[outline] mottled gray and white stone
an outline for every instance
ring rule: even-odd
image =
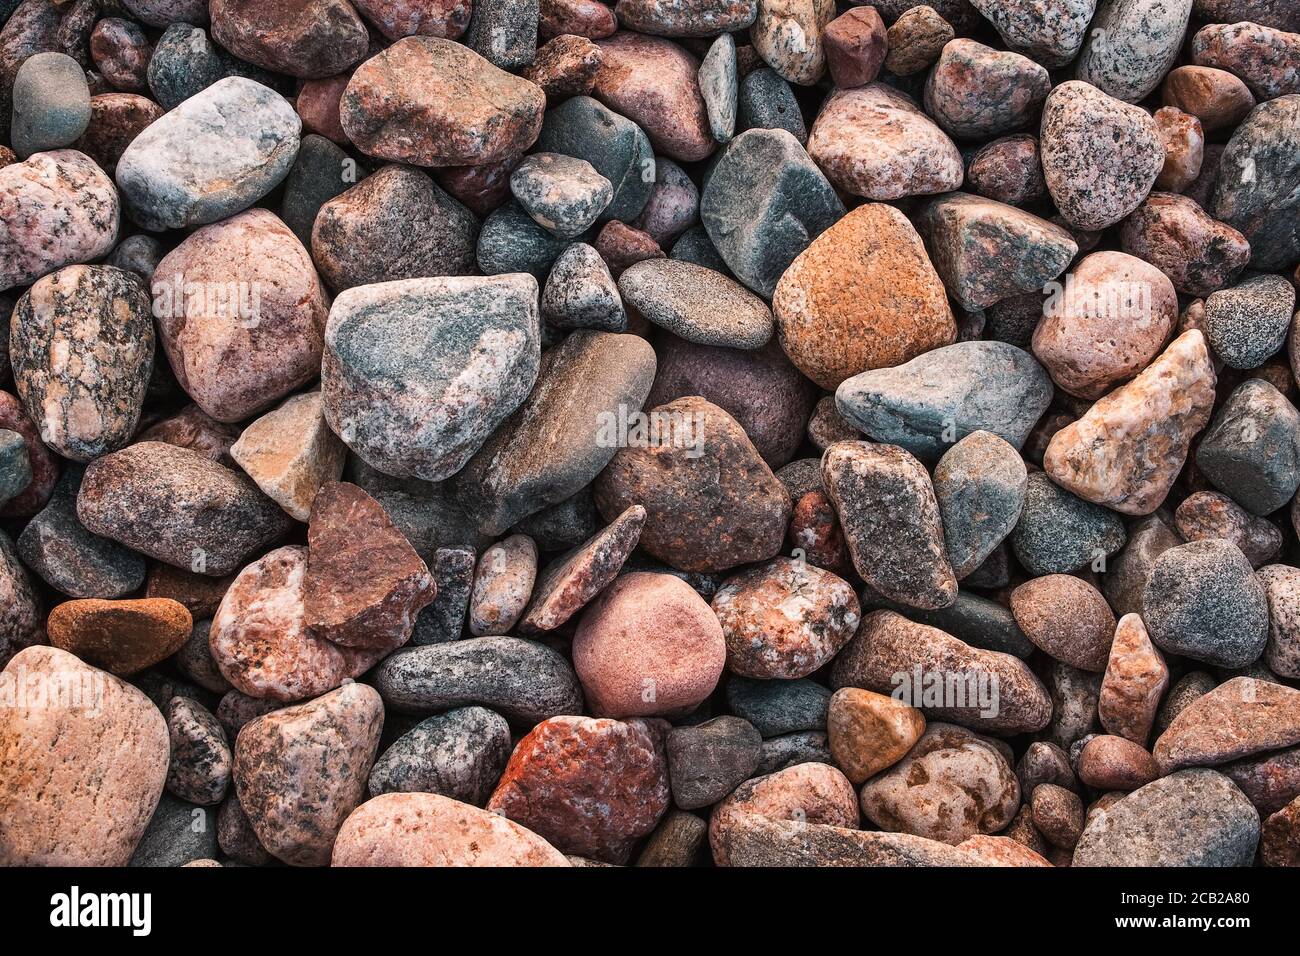
[[[736,127],[739,80],[735,42],[731,34],[723,33],[712,43],[699,68],[698,79],[701,94],[704,100],[712,136],[719,143],[727,143],[733,137]]]
[[[614,196],[613,185],[587,161],[558,153],[542,152],[532,154],[523,160],[510,176],[511,191],[520,204],[539,225],[561,238],[575,238],[587,230],[611,202]]]
[[[1033,58],[1048,68],[1064,66],[1074,58],[1082,45],[1098,0],[970,0],[971,5],[993,25],[1009,48]]]
[[[588,96],[576,96],[547,111],[536,145],[537,149],[584,159],[613,185],[615,195],[603,212],[603,219],[630,222],[637,217],[645,206],[655,182],[655,159],[648,136],[637,124]]]
[[[483,707],[469,706],[450,710],[422,721],[402,736],[379,756],[369,774],[368,790],[371,797],[394,792],[423,792],[440,794],[479,807],[486,802],[506,765],[512,748],[509,725],[503,717]]]
[[[1300,258],[1300,94],[1291,94],[1260,104],[1246,118],[1231,137],[1221,157],[1213,194],[1208,210],[1214,217],[1239,230],[1251,244],[1251,267],[1258,269],[1277,269],[1293,264]]]
[[[976,431],[957,442],[941,457],[933,472],[933,484],[943,523],[945,544],[955,576],[960,580],[975,571],[1014,528],[1023,509],[1028,473],[1016,448],[990,431]]]
[[[1204,333],[1215,355],[1233,369],[1254,369],[1280,350],[1286,338],[1296,303],[1296,290],[1285,278],[1275,275],[1265,275],[1249,279],[1233,287],[1214,292],[1205,300]]]
[[[774,327],[772,311],[762,299],[722,273],[687,262],[661,258],[644,260],[629,267],[618,278],[618,287],[625,301],[647,320],[695,344],[745,349],[761,348],[771,338]]]
[[[1101,0],[1089,28],[1076,65],[1076,77],[1125,102],[1136,103],[1155,90],[1176,59],[1192,12],[1193,0]]]
[[[575,241],[565,249],[552,265],[543,289],[540,308],[542,319],[553,326],[564,329],[584,328],[622,333],[627,327],[627,316],[618,288],[604,260],[592,245]]]
[[[1214,486],[1256,515],[1267,515],[1287,504],[1300,486],[1300,412],[1272,385],[1261,379],[1249,379],[1234,390],[1221,407],[1202,438],[1196,452],[1196,465]]]

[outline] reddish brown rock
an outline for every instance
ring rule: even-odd
[[[660,723],[637,720],[623,721],[575,716],[558,716],[543,721],[519,742],[487,807],[544,838],[562,852],[587,856],[609,863],[625,863],[636,841],[649,834],[670,805],[667,767]]]
[[[728,654],[722,628],[706,602],[689,585],[675,575],[635,572],[621,576],[584,611],[572,643],[573,662],[591,712],[599,716],[624,717],[680,714],[692,710],[714,691]]]
[[[1218,769],[1232,780],[1262,814],[1271,814],[1283,808],[1286,804],[1300,795],[1300,746],[1271,752],[1221,765]]]
[[[191,615],[180,603],[164,598],[112,600],[88,599],[67,601],[54,608],[47,623],[48,636],[51,644],[111,673],[128,676],[167,658],[176,652],[188,639],[192,625]]]
[[[1190,49],[1192,62],[1200,66],[1214,67],[1232,72],[1243,79],[1257,99],[1264,101],[1300,91],[1300,33],[1288,32],[1246,21],[1231,23],[1211,23],[1201,28],[1192,39]]]
[[[530,600],[537,571],[537,547],[528,535],[516,534],[497,543],[482,553],[476,570],[470,601],[468,618],[470,631],[474,636],[506,634],[511,631]]]
[[[608,267],[613,278],[617,279],[631,265],[644,260],[666,257],[658,243],[647,233],[616,220],[612,220],[603,226],[597,236],[594,247]]]
[[[162,793],[167,773],[169,749],[167,724],[158,710],[141,691],[57,648],[29,647],[15,656],[0,674],[0,698],[10,702],[0,723],[0,813],[0,866],[126,866],[143,835]],[[28,688],[45,687],[50,693],[29,698]]]
[[[382,701],[373,687],[351,683],[317,699],[260,716],[243,727],[236,739],[233,776],[239,801],[262,845],[279,860],[294,866],[328,865],[337,834],[348,816],[365,798],[367,777],[377,753],[384,714]]]
[[[164,563],[151,564],[146,581],[144,598],[167,598],[182,604],[196,621],[213,617],[226,591],[233,580],[233,576],[215,578],[199,574]]]
[[[1139,744],[1123,737],[1102,734],[1091,737],[1081,750],[1077,763],[1079,779],[1086,785],[1100,790],[1125,792],[1138,789],[1160,777],[1161,773],[1154,757]]]
[[[963,38],[951,41],[943,49],[934,68],[928,76],[924,91],[925,109],[949,135],[962,139],[981,139],[1023,129],[1036,118],[1051,87],[1051,80],[1046,68],[1021,54],[993,49],[973,40]]]
[[[1283,685],[1247,677],[1237,677],[1223,683],[1182,710],[1156,742],[1152,752],[1164,775],[1190,766],[1212,766],[1265,751],[1280,749],[1300,743],[1300,691]]]
[[[90,123],[75,147],[90,156],[111,176],[115,171],[117,162],[130,144],[144,129],[164,114],[163,108],[145,96],[129,93],[107,93],[91,97],[90,103],[91,113]]]
[[[1079,669],[1095,672],[1105,671],[1116,627],[1116,620],[1105,599],[1095,587],[1080,578],[1065,574],[1049,574],[1026,582],[1011,592],[1010,604],[1015,620],[1030,641],[1050,656]]]
[[[229,452],[241,434],[239,426],[214,420],[194,404],[189,404],[174,414],[154,423],[140,433],[137,440],[164,443],[193,451],[214,462],[229,467],[234,467],[235,463]]]
[[[509,184],[510,177],[522,156],[512,156],[499,161],[475,166],[444,167],[433,171],[439,185],[479,217],[486,217],[511,196]]]
[[[836,763],[852,783],[858,785],[902,759],[924,732],[926,723],[920,711],[891,697],[858,688],[845,687],[832,694],[827,717],[827,734],[829,747]]]
[[[959,843],[956,848],[965,852],[976,859],[980,865],[989,866],[1033,867],[1046,867],[1052,865],[1046,858],[1023,844],[1009,837],[977,834]]]
[[[1208,424],[1214,400],[1215,374],[1200,330],[1185,331],[1133,381],[1099,400],[1077,421],[1065,426],[1052,437],[1042,463],[1051,479],[1077,496],[1127,514],[1144,515],[1158,509],[1183,466],[1192,438]]]
[[[1261,827],[1260,842],[1260,860],[1265,866],[1278,867],[1300,867],[1300,796],[1285,807],[1264,820]]]
[[[546,96],[537,85],[504,72],[464,45],[433,37],[406,37],[365,62],[354,73],[340,102],[341,125],[351,141],[367,154],[391,161],[436,167],[491,163],[522,153],[538,138]]]
[[[1178,317],[1177,296],[1169,279],[1156,267],[1124,253],[1104,251],[1085,256],[1053,290],[1044,304],[1044,317],[1033,334],[1033,354],[1045,365],[1058,386],[1077,397],[1096,398],[1142,370],[1160,353]],[[1099,340],[1115,343],[1104,350],[1094,347]]]
[[[319,374],[327,309],[326,298],[310,256],[296,236],[272,213],[259,207],[195,231],[160,262],[153,278],[154,302],[162,343],[179,383],[205,412],[219,421],[232,422],[250,417]]]
[[[301,118],[303,126],[302,135],[314,133],[323,136],[342,147],[351,143],[342,126],[340,114],[340,100],[351,78],[351,72],[319,80],[311,80],[304,82],[294,102],[295,108]]]
[[[1037,137],[1029,134],[1017,134],[992,141],[978,150],[970,160],[966,177],[969,188],[979,195],[1011,205],[1022,205],[1042,198],[1047,190],[1040,163]]]
[[[809,491],[799,498],[794,505],[787,537],[787,543],[792,552],[800,552],[807,563],[843,576],[851,570],[851,560],[843,532],[839,525],[838,516],[830,499],[822,491]]]
[[[878,82],[849,90],[834,90],[827,98],[810,131],[807,152],[837,188],[872,200],[893,200],[909,196],[938,194],[960,187],[964,171],[960,153],[945,133],[905,94]]]
[[[743,676],[761,679],[795,679],[809,675],[831,659],[854,634],[860,619],[860,604],[849,583],[836,575],[808,563],[782,557],[742,572],[724,583],[712,599],[712,608],[721,625],[726,642],[728,670]]]
[[[472,10],[472,0],[352,0],[352,5],[390,41],[395,41],[407,36],[423,35],[452,39],[458,39],[469,26]]]
[[[308,79],[332,76],[363,59],[369,47],[369,35],[357,12],[347,0],[210,0],[211,33],[216,41],[242,59],[269,70]]]
[[[567,34],[577,35],[592,40],[602,39],[613,34],[618,28],[614,10],[599,0],[540,0],[539,35],[545,39]]]
[[[906,756],[890,769],[868,781],[861,791],[861,805],[865,816],[882,829],[892,832],[903,832],[955,845],[976,834],[1000,832],[1011,822],[1020,804],[1020,785],[1009,762],[994,744],[968,730],[947,723],[932,723]]]
[[[722,32],[736,32],[750,27],[754,22],[759,4],[756,0],[672,0],[666,3],[661,0],[618,0],[615,12],[620,23],[625,29],[647,34],[676,37],[711,37]]]
[[[435,793],[385,793],[364,803],[350,814],[340,829],[333,848],[332,866],[427,867],[566,867],[570,865],[564,856],[541,837],[501,816]]]
[[[859,822],[857,799],[852,784],[840,771],[824,763],[804,763],[744,782],[727,798],[715,806],[710,819],[709,840],[715,863],[720,866],[734,865],[730,852],[734,831],[744,826],[747,818],[756,816],[775,821],[789,821],[855,830]]]
[[[723,571],[738,565],[772,557],[781,549],[790,512],[789,493],[761,458],[736,421],[718,407],[698,397],[685,397],[650,410],[643,433],[620,450],[595,482],[596,504],[607,521],[636,503],[643,505],[647,513],[639,544],[649,553],[683,571]]]
[[[1078,795],[1062,787],[1048,783],[1035,788],[1030,798],[1031,816],[1035,827],[1053,846],[1072,851],[1084,828],[1084,806]]]
[[[1156,189],[1180,192],[1192,183],[1199,174],[1203,159],[1204,135],[1200,122],[1196,117],[1169,105],[1157,110],[1154,117],[1165,152],[1164,164],[1155,182]]]
[[[417,613],[434,599],[437,590],[428,568],[379,502],[355,485],[345,482],[330,482],[315,496],[309,520],[307,568],[303,582],[304,624],[313,635],[344,647],[391,651],[409,641]]]
[[[828,24],[823,35],[827,62],[832,81],[836,87],[844,89],[865,85],[875,80],[884,62],[887,50],[886,29],[883,21],[874,7],[865,6],[851,8]]]
[[[818,399],[812,413],[807,422],[807,437],[814,447],[823,452],[837,442],[862,440],[865,435],[838,410],[834,395],[827,395]]]
[[[1255,99],[1241,79],[1228,71],[1204,66],[1187,65],[1177,67],[1166,76],[1162,91],[1163,105],[1177,108],[1199,120],[1205,133],[1214,133],[1235,127],[1255,105]]]
[[[1128,739],[1141,746],[1146,744],[1162,698],[1169,684],[1169,671],[1163,657],[1153,644],[1139,615],[1130,613],[1121,618],[1116,628],[1098,700],[1098,715],[1103,727],[1112,734]]]
[[[1180,535],[1188,542],[1210,538],[1220,538],[1231,542],[1239,547],[1253,567],[1259,568],[1277,556],[1282,546],[1282,532],[1267,519],[1255,516],[1221,493],[1210,491],[1199,491],[1187,497],[1175,511],[1175,524]]]
[[[1005,735],[1042,730],[1052,718],[1053,705],[1046,689],[1022,661],[1008,654],[975,648],[937,628],[913,622],[890,610],[881,610],[866,614],[857,634],[835,660],[830,681],[832,688],[858,687],[892,695],[922,709],[929,718],[962,723],[987,732]],[[962,692],[962,699],[926,696],[927,686],[933,692],[942,683],[951,683]],[[992,700],[992,686],[997,685],[997,705]],[[907,676],[901,684],[896,676]]]
[[[11,540],[0,531],[0,667],[7,663],[12,657],[25,647],[46,643],[42,603],[33,589],[32,578],[21,562]]]
[[[772,300],[781,346],[800,371],[824,388],[834,389],[844,380],[866,370],[900,365],[925,352],[955,342],[956,327],[942,283],[931,264],[919,235],[903,214],[889,205],[871,203],[859,206],[818,237],[782,274]]]
[[[552,102],[567,96],[591,94],[604,58],[601,48],[587,38],[573,35],[560,35],[549,41],[539,48],[533,63],[524,69],[521,76],[538,85]]]
[[[606,527],[572,551],[555,559],[538,577],[526,612],[519,623],[519,633],[527,635],[534,635],[559,628],[595,597],[614,579],[639,540],[647,511],[640,505],[631,505]]]
[[[143,92],[148,89],[147,68],[153,49],[143,31],[132,21],[114,17],[108,17],[97,21],[91,33],[89,43],[90,54],[98,71],[114,88],[126,92]]]
[[[1193,199],[1171,193],[1153,192],[1121,226],[1120,236],[1122,251],[1152,264],[1168,277],[1177,291],[1196,296],[1206,296],[1231,284],[1250,260],[1250,245],[1242,234],[1226,224],[1213,219]]]
[[[934,63],[947,43],[954,39],[955,33],[952,25],[930,6],[919,5],[906,9],[889,28],[887,34],[888,54],[884,64],[886,69],[899,76],[909,76],[927,68]]]
[[[329,692],[348,679],[358,677],[380,659],[387,651],[344,648],[313,635],[306,627],[304,604],[304,579],[308,562],[307,548],[293,546],[276,549],[244,568],[230,585],[212,621],[209,638],[212,657],[224,678],[247,696],[285,702],[299,700]]]

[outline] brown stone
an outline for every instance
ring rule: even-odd
[[[114,88],[131,94],[148,91],[147,69],[153,50],[143,31],[132,21],[116,17],[107,17],[96,22],[89,38],[89,50],[96,69]]]
[[[329,864],[335,839],[346,818],[365,798],[367,777],[377,753],[384,714],[382,701],[373,687],[351,683],[322,697],[261,716],[243,726],[236,740],[234,758],[234,780],[239,801],[262,845],[278,859],[293,866],[316,866]]]
[[[836,763],[852,783],[858,785],[901,760],[921,736],[927,723],[920,711],[891,697],[858,688],[846,687],[838,690],[831,696],[827,720],[828,742]]]
[[[507,634],[511,630],[528,603],[536,577],[537,567],[537,547],[528,535],[516,534],[498,542],[483,552],[477,565],[470,599],[468,618],[470,632],[475,636]]]
[[[732,865],[730,846],[734,831],[745,824],[746,819],[757,816],[776,821],[794,821],[856,830],[859,820],[857,798],[851,783],[840,771],[824,763],[804,763],[744,782],[730,795],[714,807],[709,824],[709,839],[715,863],[720,866]]]
[[[1163,105],[1177,108],[1199,119],[1205,133],[1216,133],[1222,130],[1235,128],[1238,124],[1255,105],[1255,99],[1241,79],[1228,71],[1205,66],[1185,65],[1174,69],[1166,76],[1162,91]]]
[[[199,574],[169,564],[158,562],[150,565],[145,585],[145,598],[167,598],[182,604],[196,621],[212,617],[216,612],[226,591],[234,579],[233,575],[217,578]]]
[[[828,67],[834,86],[844,89],[865,85],[875,80],[884,62],[887,50],[886,29],[883,20],[873,6],[851,8],[828,24],[823,35]]]
[[[794,260],[778,282],[772,301],[782,348],[801,371],[823,388],[833,390],[844,380],[863,371],[899,365],[923,353],[956,341],[956,327],[942,283],[932,266],[919,235],[902,213],[889,205],[869,203],[855,209],[822,234]]]
[[[1138,789],[1160,777],[1161,773],[1154,757],[1139,744],[1122,737],[1102,734],[1091,737],[1083,747],[1078,758],[1078,778],[1086,785],[1101,790],[1126,792]]]
[[[1105,671],[1116,627],[1115,617],[1101,593],[1088,582],[1068,574],[1049,574],[1026,582],[1011,592],[1010,607],[1017,623],[1031,642],[1050,656],[1079,669],[1095,672]]]
[[[594,40],[612,35],[618,28],[614,10],[608,5],[597,0],[540,0],[539,36],[549,38],[570,34]]]
[[[292,397],[248,426],[230,449],[231,456],[267,495],[298,521],[307,521],[315,498],[322,486],[341,477],[347,449],[325,423],[319,390]]]
[[[650,259],[667,258],[662,249],[650,234],[616,220],[611,220],[602,227],[596,238],[594,247],[609,269],[612,277],[616,279],[628,268],[636,263]]]
[[[965,852],[976,859],[980,865],[989,866],[1034,867],[1046,867],[1052,865],[1045,857],[1010,837],[976,834],[959,843],[956,848]]]
[[[332,76],[363,59],[369,47],[369,35],[357,12],[347,0],[211,0],[209,7],[212,35],[224,47],[240,58],[268,70],[308,79]]]
[[[1292,747],[1220,765],[1218,769],[1232,780],[1262,814],[1272,814],[1300,795],[1300,747]]]
[[[863,440],[864,434],[837,409],[835,395],[827,395],[818,399],[812,413],[807,422],[807,438],[821,453],[837,442]]]
[[[759,3],[757,17],[750,30],[750,39],[754,49],[766,64],[788,82],[799,85],[812,85],[819,80],[825,69],[826,60],[824,34],[826,27],[836,16],[835,0],[763,0]]]
[[[1075,495],[1126,514],[1147,515],[1159,508],[1183,467],[1191,441],[1208,424],[1214,401],[1215,374],[1202,333],[1194,329],[1182,334],[1137,378],[1096,402],[1081,418],[1058,431],[1050,442],[1042,463],[1050,478]]]
[[[128,676],[167,658],[176,652],[188,639],[192,625],[191,613],[175,601],[163,597],[131,600],[86,599],[67,601],[55,607],[48,618],[47,627],[50,643],[114,674]]]
[[[1261,863],[1266,866],[1275,867],[1300,867],[1300,796],[1284,808],[1271,815],[1262,822],[1259,849]]]
[[[160,712],[141,691],[55,647],[29,647],[16,655],[0,675],[0,697],[8,702],[0,733],[0,866],[126,866],[142,836],[161,796],[167,774],[169,749],[167,725]]]
[[[808,491],[794,503],[787,538],[788,547],[796,558],[801,551],[804,560],[808,563],[843,576],[849,573],[852,567],[849,553],[834,505],[823,491]]]
[[[472,10],[472,0],[350,0],[360,14],[369,21],[391,42],[412,35],[423,35],[454,39],[459,38],[469,26]]]
[[[1098,714],[1103,727],[1112,734],[1126,738],[1144,747],[1150,734],[1160,702],[1169,684],[1169,671],[1163,657],[1151,642],[1140,615],[1131,613],[1123,616],[1118,623],[1102,683],[1098,704]]]
[[[196,452],[214,462],[234,469],[235,463],[228,452],[238,439],[241,431],[238,425],[216,421],[195,404],[189,404],[174,414],[155,422],[139,434],[138,440],[165,443]]]
[[[319,80],[311,80],[304,82],[293,103],[303,122],[302,134],[318,134],[341,146],[347,146],[350,142],[342,126],[339,109],[341,98],[351,78],[351,72]]]
[[[1247,677],[1236,677],[1220,685],[1183,709],[1155,743],[1153,753],[1164,775],[1185,767],[1212,766],[1258,753],[1300,744],[1300,692],[1284,685]]]
[[[1121,226],[1120,237],[1123,252],[1147,261],[1168,276],[1176,290],[1191,295],[1206,296],[1231,284],[1250,260],[1251,248],[1245,237],[1235,229],[1210,217],[1193,199],[1171,193],[1153,192]]]
[[[1165,163],[1156,179],[1155,188],[1179,193],[1192,184],[1201,171],[1201,163],[1205,147],[1205,134],[1201,128],[1201,120],[1173,106],[1162,106],[1155,114],[1156,127],[1160,133],[1160,140],[1165,146]]]
[[[968,187],[979,195],[1010,205],[1028,204],[1042,198],[1047,190],[1040,163],[1037,137],[1029,134],[1016,134],[990,142],[978,150],[969,161],[966,178]]]
[[[145,96],[129,93],[106,93],[90,97],[91,115],[90,122],[75,147],[88,155],[110,175],[114,174],[117,162],[130,144],[144,129],[164,114],[163,108]]]
[[[1254,568],[1259,568],[1277,556],[1282,546],[1282,534],[1276,525],[1266,519],[1251,514],[1227,496],[1214,491],[1198,491],[1187,497],[1176,509],[1174,517],[1178,532],[1187,542],[1211,538],[1220,538],[1236,544]]]
[[[899,76],[908,76],[926,69],[936,61],[946,44],[955,38],[953,26],[931,7],[924,5],[918,5],[910,8],[900,15],[887,32],[888,53],[884,64],[886,69]]]
[[[1232,72],[1243,80],[1258,100],[1262,101],[1300,92],[1300,33],[1283,31],[1248,21],[1229,23],[1210,23],[1200,29],[1190,41],[1191,61],[1200,66],[1214,67]]]
[[[688,867],[694,865],[700,848],[706,839],[708,826],[704,820],[692,813],[672,809],[667,813],[648,840],[635,862],[636,867]]]
[[[539,48],[533,63],[524,69],[521,75],[541,88],[551,102],[569,96],[591,94],[604,58],[601,48],[584,36],[562,35],[552,39]]]

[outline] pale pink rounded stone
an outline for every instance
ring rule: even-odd
[[[836,14],[836,0],[762,0],[758,5],[758,15],[750,31],[753,48],[767,65],[789,82],[800,85],[812,85],[820,79],[826,67],[825,30]]]
[[[496,813],[489,812],[435,793],[387,793],[369,800],[351,813],[338,833],[332,856],[332,866],[435,867],[569,867],[565,856],[538,835]]]
[[[572,644],[573,662],[592,712],[598,716],[621,717],[672,714],[690,710],[702,702],[714,690],[725,663],[726,647],[721,626],[707,603],[689,585],[674,575],[637,572],[621,576],[583,614]]]

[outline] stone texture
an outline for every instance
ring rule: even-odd
[[[1052,574],[1032,579],[1014,589],[1010,596],[1010,606],[1017,623],[1035,646],[1050,656],[1078,669],[1095,672],[1106,670],[1117,621],[1099,590],[1079,578],[1064,574]]]
[[[1152,755],[1140,745],[1122,737],[1104,734],[1090,734],[1076,742],[1072,748],[1080,779],[1086,786],[1111,792],[1128,792],[1138,789],[1159,778],[1161,771]]]
[[[1195,459],[1198,469],[1215,486],[1254,514],[1262,516],[1276,511],[1291,499],[1300,483],[1300,412],[1273,386],[1262,379],[1252,378],[1237,387],[1220,408],[1198,446]]]
[[[1263,660],[1279,676],[1291,679],[1300,678],[1300,570],[1284,564],[1271,564],[1258,570],[1257,579],[1264,585],[1269,606],[1270,618],[1269,636]]]
[[[209,4],[213,36],[224,47],[242,59],[269,70],[309,79],[335,75],[362,59],[367,51],[369,39],[365,26],[352,5],[344,0],[279,0],[269,3],[252,0],[214,0]]]
[[[254,481],[263,492],[297,520],[305,522],[310,515],[312,503],[323,485],[338,480],[341,476],[347,449],[326,426],[319,391],[314,391],[292,397],[248,426],[230,449],[231,457]]]
[[[1030,125],[1036,117],[1051,87],[1050,77],[1043,66],[1017,53],[996,50],[963,37],[945,45],[925,84],[924,99],[926,110],[949,135],[959,139],[982,139],[1020,130]]]
[[[845,89],[867,84],[875,80],[884,62],[887,51],[887,36],[885,24],[874,7],[855,7],[846,11],[828,24],[823,34],[829,72],[834,86]]]
[[[824,34],[826,27],[837,15],[834,0],[759,0],[757,17],[750,31],[750,37],[755,51],[764,62],[789,83],[812,86],[822,76],[826,65]]]
[[[1295,310],[1296,292],[1290,282],[1280,276],[1266,275],[1248,279],[1230,288],[1218,290],[1207,297],[1205,304],[1204,329],[1207,341],[1216,356],[1228,366],[1238,369],[1254,369],[1282,349]]]
[[[888,50],[884,65],[887,70],[901,77],[913,75],[931,66],[938,58],[942,50],[955,36],[953,26],[931,6],[919,5],[905,10],[888,29],[886,38]]]
[[[537,548],[531,537],[516,534],[499,542],[482,553],[475,576],[469,609],[469,629],[474,636],[505,634],[511,630],[529,602],[537,573]]]
[[[1272,522],[1251,514],[1224,495],[1210,491],[1198,491],[1184,499],[1175,512],[1175,524],[1180,535],[1188,542],[1216,537],[1232,542],[1241,550],[1253,567],[1259,568],[1277,556],[1282,546],[1282,533]]]
[[[201,806],[213,806],[222,802],[230,782],[233,762],[232,753],[224,731],[215,717],[199,703],[184,697],[173,697],[168,706],[167,717],[171,754],[166,786],[168,791],[179,799]]]
[[[959,581],[976,571],[1015,527],[1023,508],[1027,479],[1026,467],[1015,447],[990,431],[973,431],[945,452],[935,467],[932,482],[943,525],[945,546],[955,576]]]
[[[1132,104],[1142,100],[1155,90],[1178,56],[1192,10],[1193,0],[1100,0],[1076,64],[1076,78],[1093,85],[1113,97]]]
[[[1243,22],[1206,24],[1193,36],[1190,46],[1191,59],[1196,65],[1219,68],[1230,71],[1242,78],[1258,100],[1262,101],[1300,92],[1300,69],[1295,62],[1300,50],[1300,33],[1283,31],[1242,18]]]
[[[1211,67],[1184,64],[1167,73],[1162,88],[1162,100],[1165,106],[1172,106],[1198,118],[1205,133],[1209,134],[1236,127],[1255,105],[1255,100],[1245,83],[1231,72]]]
[[[64,602],[53,609],[47,622],[48,637],[51,645],[75,654],[88,663],[121,676],[129,676],[173,655],[188,639],[192,624],[189,612],[177,602],[164,598],[147,598],[135,600],[80,599]]]
[[[1101,722],[1107,731],[1141,745],[1145,744],[1152,728],[1161,699],[1169,685],[1169,670],[1160,652],[1155,648],[1139,615],[1130,612],[1122,617],[1115,632],[1099,696],[1098,713]]]
[[[591,94],[604,56],[599,47],[589,39],[571,34],[562,34],[553,38],[539,48],[533,63],[524,69],[522,76],[540,87],[552,103],[567,96]]]
[[[61,52],[40,52],[26,59],[15,73],[12,86],[12,119],[9,138],[15,153],[21,158],[27,158],[35,153],[55,150],[72,145],[84,132],[90,120],[90,97],[85,75],[76,60]]]
[[[362,16],[379,30],[388,40],[395,41],[407,36],[422,35],[456,39],[462,35],[469,25],[472,9],[472,0],[353,0],[353,5]]]
[[[397,792],[421,792],[434,793],[475,806],[481,806],[487,801],[510,756],[511,744],[509,726],[503,717],[483,707],[462,707],[422,720],[390,746],[375,763],[368,777],[368,790],[371,797]]]
[[[613,198],[613,185],[586,161],[557,153],[541,152],[526,157],[513,171],[510,178],[511,191],[520,204],[538,224],[560,238],[569,239],[582,235],[596,220]]]
[[[1293,746],[1300,742],[1300,691],[1272,682],[1246,677],[1236,677],[1222,684],[1194,701],[1179,713],[1154,744],[1153,753],[1162,771],[1167,774],[1188,766],[1211,766],[1263,752]]]
[[[1176,290],[1189,295],[1206,296],[1229,285],[1250,259],[1251,249],[1244,236],[1234,228],[1211,218],[1193,199],[1167,192],[1153,192],[1121,226],[1120,236],[1123,252],[1151,263],[1167,275]]]
[[[536,145],[539,149],[560,153],[586,160],[615,187],[614,197],[603,213],[605,219],[629,222],[635,219],[645,207],[655,185],[655,158],[648,136],[636,123],[589,96],[574,97],[547,111]]]
[[[831,698],[827,721],[828,743],[837,765],[854,785],[860,784],[901,760],[921,737],[925,729],[925,720],[920,711],[891,697],[858,688],[847,687],[837,690]]]
[[[686,810],[703,808],[718,802],[754,773],[760,759],[762,739],[757,730],[743,719],[732,716],[721,716],[697,725],[672,728],[666,739],[666,752],[671,790],[677,806]]]
[[[773,329],[772,311],[763,300],[723,274],[692,263],[666,259],[649,259],[630,266],[618,278],[618,287],[625,302],[645,319],[692,343],[741,349],[760,348],[771,338]]]
[[[843,774],[827,764],[805,763],[746,781],[713,809],[709,827],[709,839],[715,863],[720,866],[734,865],[730,852],[734,832],[754,817],[775,821],[792,821],[856,830],[859,818],[856,795],[851,784]]]

